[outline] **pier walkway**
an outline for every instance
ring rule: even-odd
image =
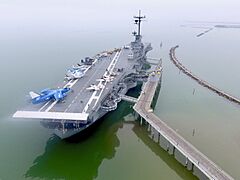
[[[137,102],[137,98],[132,97],[125,95],[121,94],[120,96],[122,100],[133,103],[136,103]]]
[[[145,121],[149,126],[149,128],[152,134],[152,139],[157,138],[156,142],[158,142],[162,148],[166,150],[169,154],[173,154],[176,159],[195,175],[200,179],[225,180],[232,180],[233,178],[225,172],[187,141],[165,123],[157,116],[153,112],[151,105],[157,88],[159,86],[159,82],[161,77],[161,73],[157,73],[153,76],[149,77],[148,81],[143,85],[142,92],[133,108],[135,111],[135,115],[139,117],[140,115],[140,119],[141,125]]]
[[[215,93],[219,94],[218,95],[223,97],[230,101],[235,103],[239,105],[240,105],[240,99],[237,98],[219,89],[215,87],[211,84],[201,79],[195,75],[183,65],[179,62],[175,55],[175,50],[180,46],[176,46],[172,48],[171,47],[170,54],[170,58],[171,60],[179,70],[183,71],[183,73],[184,73],[191,78],[196,81],[202,86],[207,88]]]

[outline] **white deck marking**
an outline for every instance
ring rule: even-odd
[[[40,111],[44,109],[50,102],[49,100],[48,102],[43,105],[38,111]]]
[[[77,96],[74,98],[77,99],[81,92],[86,89],[86,88],[89,84],[89,82],[93,79],[95,74],[100,70],[101,70],[101,68],[104,64],[104,63],[98,68],[97,69],[91,76],[91,77],[85,84],[79,92]],[[64,112],[66,112],[69,108],[68,106],[67,110],[66,108]],[[71,102],[72,105],[74,100]]]
[[[97,91],[94,91],[94,92],[86,105],[83,110],[83,113],[87,111],[89,106],[90,106],[90,105],[92,101],[94,96],[96,95]]]
[[[75,79],[77,80],[72,81],[74,82],[70,81],[62,88],[64,88],[68,87],[71,88],[76,84],[79,79]],[[55,106],[57,104],[58,100],[56,100],[44,111],[47,112],[51,109],[54,107],[52,106]],[[95,59],[94,63],[93,61],[93,64],[83,71],[85,75],[85,73],[98,61],[98,59]]]
[[[112,73],[115,66],[119,58],[122,51],[120,49],[120,51],[114,62],[114,64],[113,68],[109,71],[111,75],[111,73]],[[107,83],[107,81],[104,87],[101,91],[98,96],[96,96],[97,99],[93,108],[95,107],[104,89]],[[110,83],[112,83],[111,81]],[[106,89],[108,89],[107,87]]]
[[[100,81],[98,85],[97,86],[103,85],[101,86],[103,86],[98,96],[96,96],[97,92],[98,91],[94,91],[94,92],[88,102],[84,108],[82,113],[88,112],[87,111],[88,109],[93,100],[96,99],[96,101],[93,107],[94,108],[99,100],[99,97],[100,99],[102,93],[106,86],[107,82],[106,80],[103,84],[101,81]],[[105,71],[104,76],[107,76],[108,73],[112,74],[110,73],[112,73],[114,68],[116,64],[118,59],[119,59],[120,54],[122,51],[121,49],[120,51],[116,53],[113,59],[107,69],[107,71]]]
[[[59,100],[55,100],[45,111],[46,112],[48,112],[58,101]]]
[[[38,111],[40,111],[44,109],[51,101],[47,101]],[[65,87],[69,84],[73,82],[72,81],[71,79],[64,87]]]

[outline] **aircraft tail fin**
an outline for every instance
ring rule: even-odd
[[[39,96],[40,96],[40,95],[32,91],[30,91],[29,94],[31,97],[33,99]]]

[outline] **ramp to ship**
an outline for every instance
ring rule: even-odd
[[[137,98],[136,98],[129,96],[121,94],[120,96],[122,100],[133,103],[136,103],[137,102]]]
[[[161,147],[166,150],[169,154],[173,154],[176,159],[195,175],[200,179],[223,180],[233,180],[233,178],[201,152],[181,136],[173,129],[170,127],[156,115],[152,111],[152,106],[151,108],[152,103],[155,93],[160,81],[161,75],[156,73],[155,78],[149,77],[148,81],[144,85],[141,94],[138,99],[137,103],[135,104],[133,108],[139,117],[140,115],[141,125],[143,120],[149,124],[149,128],[153,135],[153,139],[155,135],[158,140],[157,140]]]

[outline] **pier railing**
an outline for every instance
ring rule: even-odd
[[[142,91],[136,103],[133,108],[135,110],[136,116],[140,116],[140,123],[142,124],[144,120],[149,126],[152,136],[153,140],[157,136],[157,141],[163,149],[165,149],[169,154],[173,154],[176,159],[195,175],[200,179],[225,180],[232,180],[233,178],[225,172],[207,157],[198,150],[181,136],[177,132],[171,128],[156,115],[154,113],[151,107],[152,102],[162,74],[158,74],[156,73],[154,77],[149,77],[148,81],[143,85]]]

